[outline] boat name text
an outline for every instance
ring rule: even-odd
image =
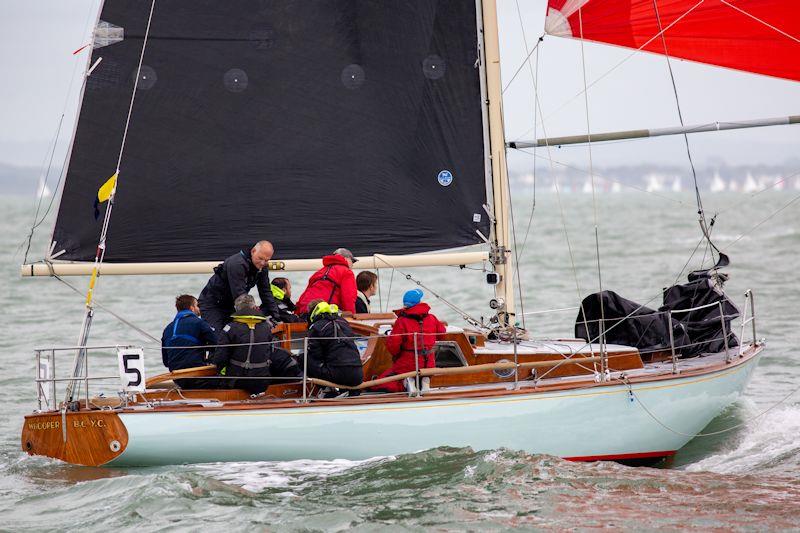
[[[60,428],[60,423],[57,419],[53,421],[39,422],[29,422],[28,425],[29,430],[52,430]]]

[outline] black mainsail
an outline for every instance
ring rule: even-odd
[[[233,0],[223,2],[163,0],[156,3],[120,170],[118,196],[108,234],[105,262],[157,262],[216,261],[263,237],[274,241],[280,259],[319,257],[344,244],[360,256],[375,253],[401,254],[444,249],[483,242],[477,231],[489,236],[486,138],[479,58],[479,21],[475,3],[456,0],[329,0],[312,2]],[[51,259],[92,261],[103,218],[95,218],[93,206],[99,187],[114,173],[151,3],[134,0],[106,0],[98,27],[113,38],[96,39],[90,64],[103,58],[88,78],[51,247]]]

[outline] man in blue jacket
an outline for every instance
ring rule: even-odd
[[[197,299],[190,295],[182,295],[177,297],[175,302],[177,313],[174,319],[164,330],[162,337],[162,362],[171,371],[208,365],[207,353],[214,350],[202,347],[217,345],[217,337],[212,327],[201,318]],[[210,379],[182,379],[175,382],[182,388],[218,388],[218,383]]]

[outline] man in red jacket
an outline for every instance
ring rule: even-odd
[[[415,371],[417,367],[415,363],[415,346],[420,368],[435,368],[435,356],[433,348],[435,343],[447,329],[430,311],[430,305],[421,302],[423,291],[418,288],[405,292],[403,299],[404,308],[394,311],[398,317],[395,322],[390,334],[385,341],[388,351],[392,354],[394,362],[390,369],[383,373],[379,378]],[[373,390],[392,392],[402,392],[405,384],[401,381],[395,381],[374,387]],[[430,378],[423,378],[423,389],[426,389]]]
[[[323,257],[323,267],[312,275],[305,290],[297,301],[295,313],[302,316],[308,312],[307,306],[312,300],[321,299],[327,303],[337,305],[341,311],[347,311],[355,314],[355,303],[357,296],[355,277],[351,269],[356,260],[351,251],[345,248],[339,248],[332,253],[334,254]]]

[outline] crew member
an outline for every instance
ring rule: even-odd
[[[383,373],[379,378],[415,371],[417,367],[415,363],[415,353],[416,351],[419,369],[435,367],[435,355],[433,349],[435,343],[440,335],[446,332],[445,326],[430,312],[430,305],[421,302],[423,291],[419,289],[414,289],[406,292],[403,297],[403,308],[395,311],[398,317],[395,322],[390,334],[386,339],[386,347],[393,357],[394,362],[390,369]],[[404,388],[404,383],[396,381],[377,386],[375,390],[394,392],[401,392]],[[415,387],[415,380],[411,379],[405,382],[405,388]],[[429,378],[425,377],[422,382],[423,391],[429,387]]]
[[[191,295],[184,294],[177,297],[175,303],[177,314],[171,323],[167,325],[162,334],[162,363],[171,371],[206,366],[209,349],[202,346],[216,345],[217,341],[215,333],[209,324],[199,316],[200,312],[197,299]],[[215,388],[217,384],[216,380],[192,379],[180,379],[175,382],[182,388]]]
[[[273,316],[274,321],[279,322],[302,322],[301,318],[294,314],[296,306],[291,299],[291,291],[292,287],[289,279],[284,277],[278,277],[273,279],[270,286],[271,292],[277,304],[279,315],[278,317]]]
[[[309,304],[310,312],[309,316],[307,366],[307,376],[327,380],[337,384],[348,386],[357,386],[363,382],[363,368],[358,349],[353,339],[354,334],[347,321],[341,317],[337,306],[329,304],[318,298]]]
[[[268,241],[259,241],[249,252],[241,251],[229,257],[214,269],[214,273],[199,296],[199,307],[205,320],[213,327],[218,334],[229,321],[234,309],[234,302],[236,298],[249,292],[253,287],[257,287],[263,313],[268,316],[276,317],[280,315],[277,305],[270,289],[268,270],[268,263],[274,252],[272,244]]]
[[[356,313],[371,313],[370,302],[370,297],[376,294],[378,289],[378,276],[374,273],[370,271],[361,271],[356,278],[356,283],[358,291],[356,303]]]
[[[235,312],[232,316],[232,321],[223,328],[220,335],[220,345],[213,357],[213,361],[220,373],[230,378],[227,385],[231,388],[245,389],[252,394],[262,393],[272,384],[294,380],[264,379],[236,379],[237,377],[252,378],[267,378],[272,377],[295,378],[303,376],[300,368],[289,353],[275,346],[267,318],[255,304],[253,297],[244,293],[235,300]]]
[[[355,277],[352,271],[353,264],[357,261],[350,250],[343,248],[339,248],[330,255],[323,257],[323,267],[312,275],[305,290],[298,300],[295,312],[302,317],[309,312],[308,305],[313,299],[319,299],[338,306],[341,311],[355,313],[356,289]]]

